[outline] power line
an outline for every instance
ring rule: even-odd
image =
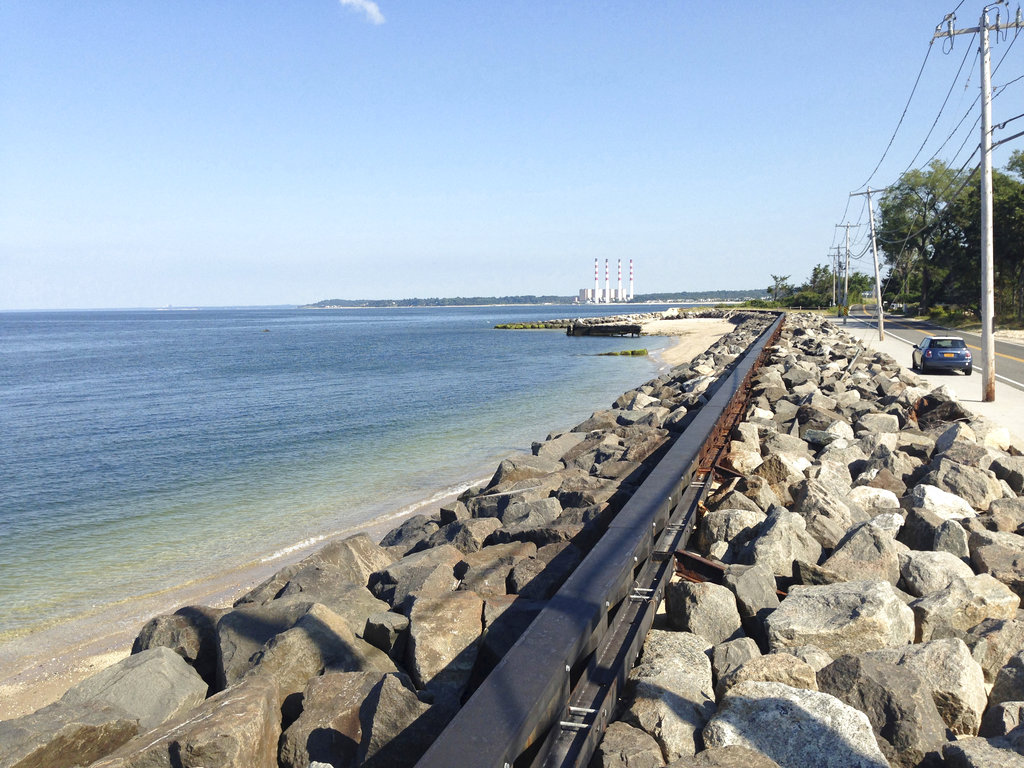
[[[898,122],[883,154],[868,178],[858,189],[866,187],[871,181],[884,161],[893,144],[909,108],[915,94],[931,52],[933,41],[930,41],[925,55],[911,91]]]
[[[964,54],[963,58],[936,116],[921,145],[900,176],[904,174],[912,168],[926,145],[938,123],[952,94],[953,90],[957,83],[970,54],[970,47],[968,47]],[[928,162],[936,156],[934,153]]]

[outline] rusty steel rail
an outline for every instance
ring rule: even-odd
[[[709,399],[617,515],[580,564],[416,764],[416,768],[449,768],[455,764],[497,768],[585,765],[600,741],[618,691],[625,681],[653,620],[667,571],[670,576],[673,551],[683,547],[693,523],[694,508],[707,489],[706,479],[694,483],[708,439],[719,429],[736,397],[745,398],[749,377],[779,333],[785,316],[780,315],[718,381]]]

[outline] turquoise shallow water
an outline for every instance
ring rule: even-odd
[[[657,373],[650,358],[595,357],[597,352],[664,345],[663,339],[570,338],[557,331],[496,331],[494,324],[609,312],[605,309],[548,306],[370,310],[241,310],[0,313],[0,641],[118,600],[139,596],[251,562],[271,561],[296,546],[411,508],[488,476],[501,456],[576,423]]]

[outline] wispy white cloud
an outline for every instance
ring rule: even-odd
[[[342,5],[364,13],[369,21],[375,25],[379,25],[385,23],[385,19],[376,2],[369,0],[339,0]]]

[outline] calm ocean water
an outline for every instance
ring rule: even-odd
[[[251,562],[276,558],[299,542],[318,539],[465,487],[491,474],[499,457],[576,423],[657,373],[650,359],[594,356],[601,351],[666,346],[664,339],[569,338],[557,331],[493,331],[495,323],[608,313],[608,309],[549,306],[378,310],[241,310],[0,313],[0,641],[78,615],[114,600],[136,597]]]

